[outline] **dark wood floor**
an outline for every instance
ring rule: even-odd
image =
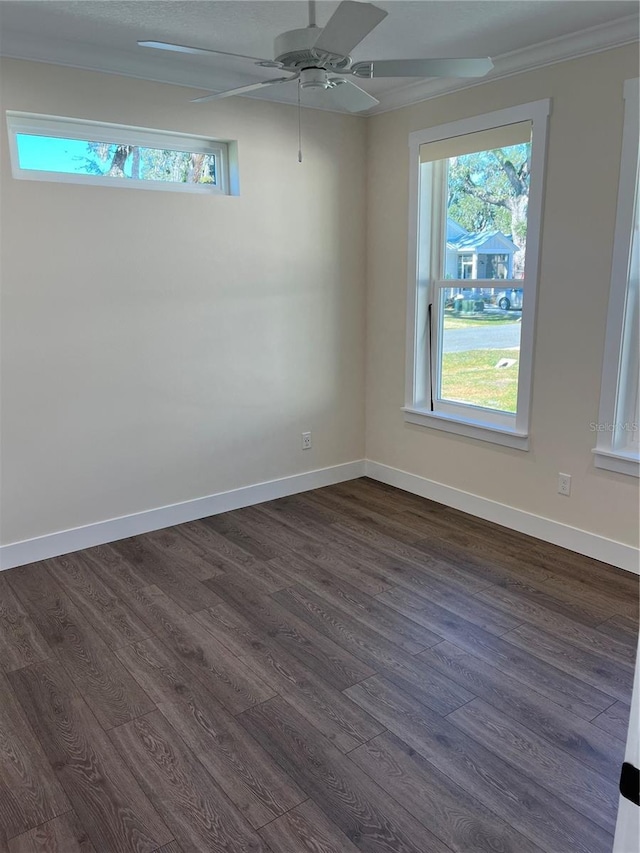
[[[617,803],[617,782],[626,734],[638,622],[637,577],[369,480],[358,480],[11,570],[0,575],[0,848],[15,853],[116,853],[128,851],[259,853],[442,853],[480,851],[496,853],[610,853]]]

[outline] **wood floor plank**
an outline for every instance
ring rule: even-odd
[[[154,547],[162,550],[167,556],[171,556],[175,560],[181,571],[185,571],[199,581],[221,574],[222,570],[212,563],[208,556],[184,531],[189,525],[178,525],[172,527],[150,532],[141,537],[142,541]]]
[[[445,581],[439,584],[431,584],[420,590],[401,582],[398,588],[387,593],[388,597],[404,602],[414,610],[432,614],[439,614],[446,619],[448,614],[452,614],[495,635],[500,636],[522,624],[523,619],[504,612],[485,601],[479,600],[479,595],[466,595],[452,589]],[[387,604],[387,598],[379,595],[378,599]]]
[[[476,595],[477,599],[514,615],[517,619],[540,628],[562,640],[585,650],[602,654],[625,665],[632,667],[635,660],[635,649],[627,643],[623,643],[595,629],[576,622],[564,615],[562,616],[517,594],[498,587],[492,587],[489,592],[481,592]]]
[[[207,685],[224,707],[234,714],[272,697],[275,693],[262,677],[228,651],[227,647],[219,642],[191,615],[186,614],[160,588],[149,586],[135,592],[128,600],[131,607],[152,629],[154,634],[180,659],[185,667]]]
[[[413,513],[405,513],[396,517],[406,524],[414,524],[428,528],[426,535],[415,543],[417,548],[434,559],[447,563],[451,563],[467,572],[485,580],[489,584],[504,584],[515,578],[527,577],[527,573],[515,573],[504,561],[497,559],[494,553],[488,554],[483,551],[481,546],[485,544],[481,538],[470,537],[467,533],[456,528],[444,528],[441,520],[425,522],[424,518]]]
[[[379,598],[464,650],[499,668],[504,672],[531,687],[557,704],[588,720],[611,704],[611,697],[579,679],[571,676],[501,637],[497,637],[462,619],[436,605],[429,605],[426,609],[421,599],[419,609],[414,608],[415,601],[403,591],[381,594]],[[425,654],[419,653],[418,658]]]
[[[328,529],[328,524],[322,521],[322,507],[300,501],[305,496],[295,495],[293,497],[280,499],[261,506],[260,511],[287,527],[303,531],[309,540],[306,544],[298,548],[280,548],[277,559],[293,559],[300,557],[314,563],[342,580],[346,580],[362,592],[373,596],[394,586],[387,581],[377,569],[364,558],[361,544],[351,537],[338,534]],[[386,564],[392,562],[389,558],[384,558]]]
[[[113,543],[112,547],[134,566],[136,572],[144,578],[149,585],[154,585],[161,589],[183,609],[189,613],[221,603],[214,593],[191,575],[180,563],[174,553],[168,554],[160,548],[143,541],[142,537],[134,537]]]
[[[314,541],[309,543],[298,551],[302,556],[315,561],[327,569],[348,580],[364,592],[373,595],[391,588],[394,584],[386,579],[381,570],[395,566],[397,561],[394,557],[377,551],[345,530],[339,530],[336,524],[327,525],[314,522]],[[308,532],[310,521],[303,521],[310,508],[321,516],[323,507],[310,499],[310,492],[296,497],[298,509],[293,517],[297,523],[304,525]],[[282,516],[287,519],[288,512]]]
[[[598,631],[622,643],[629,645],[632,649],[637,650],[638,642],[639,626],[637,621],[628,617],[616,615],[597,626]]]
[[[5,676],[0,672],[0,839],[20,834],[70,809],[70,805],[26,719],[24,712],[17,700]]]
[[[618,788],[601,775],[555,747],[546,740],[500,712],[481,699],[476,699],[446,717],[468,735],[532,780],[613,835],[619,796]]]
[[[620,701],[616,701],[608,708],[592,720],[593,725],[617,738],[620,744],[625,743],[627,739],[630,716],[630,706]]]
[[[306,797],[261,747],[257,744],[215,698],[211,691],[183,668],[181,661],[156,639],[118,650],[121,660],[155,702],[164,716],[187,745],[198,757],[213,778],[254,828],[262,826],[303,801]]]
[[[116,726],[151,710],[153,705],[134,680],[122,666],[112,652],[42,564],[32,564],[10,573],[10,584],[25,608],[104,728]]]
[[[562,587],[550,588],[543,582],[539,583],[518,575],[514,572],[514,577],[506,583],[497,585],[534,606],[543,607],[552,612],[589,627],[595,627],[615,613],[615,606],[608,604],[600,599],[595,599],[591,596],[587,596],[568,585]],[[500,606],[497,600],[495,606]]]
[[[503,637],[508,642],[523,649],[530,649],[533,655],[581,681],[614,698],[623,701],[630,695],[633,681],[633,667],[624,666],[602,655],[587,651],[558,639],[547,632],[530,625],[523,625]]]
[[[487,581],[457,569],[450,564],[433,559],[414,545],[407,545],[377,532],[364,524],[351,521],[347,519],[333,525],[331,530],[350,536],[369,550],[364,552],[373,564],[385,569],[390,582],[402,585],[418,592],[428,590],[430,581],[442,584],[442,578],[446,577],[448,585],[457,589],[461,592],[476,592],[489,586]]]
[[[376,676],[349,689],[345,692],[402,740],[448,777],[534,843],[551,853],[575,851],[582,853],[608,853],[612,840],[610,835],[594,823],[564,804],[473,739],[465,735],[450,722],[421,705],[385,680]]]
[[[534,541],[527,537],[515,547],[512,542],[506,550],[501,539],[504,529],[446,508],[434,514],[415,508],[410,514],[403,514],[404,523],[423,527],[429,538],[415,545],[436,557],[447,558],[469,570],[476,572],[497,584],[520,592],[524,589],[548,607],[592,626],[618,611],[620,599],[593,595],[590,587],[569,582],[558,565],[556,552],[550,553],[544,558],[531,556]],[[497,539],[491,534],[497,530]]]
[[[65,592],[83,614],[89,620],[92,627],[112,649],[144,639],[150,635],[150,629],[140,621],[99,577],[84,558],[81,551],[51,559],[44,562],[51,576],[61,585]]]
[[[414,750],[394,735],[387,733],[377,737],[350,753],[349,757],[388,793],[393,800],[403,803],[405,808],[454,851],[462,853],[499,850],[503,853],[538,853],[541,849],[440,772]]]
[[[227,644],[229,648],[238,658],[251,666],[281,695],[343,752],[347,752],[385,730],[350,700],[307,669],[284,649],[255,631],[249,623],[233,610],[224,605],[213,610],[197,613],[195,618],[222,643]]]
[[[289,575],[289,586],[299,584],[307,587],[312,591],[346,613],[354,620],[374,630],[409,653],[414,654],[440,642],[441,638],[389,607],[380,602],[374,597],[362,592],[347,581],[339,578],[315,563],[297,555],[277,559],[270,562],[279,573]]]
[[[394,585],[384,577],[380,571],[358,558],[353,556],[348,548],[336,547],[319,544],[315,547],[308,547],[298,552],[284,552],[277,558],[268,562],[279,570],[287,569],[295,573],[299,571],[306,571],[305,567],[315,566],[319,569],[327,572],[338,580],[347,582],[359,591],[372,597],[382,592],[393,589]],[[325,542],[329,534],[324,533]]]
[[[175,840],[166,845],[164,846],[157,852],[160,853],[185,853]]]
[[[242,526],[234,520],[232,512],[209,517],[203,520],[209,527],[234,545],[261,561],[267,561],[277,556],[279,549],[274,543],[259,532],[249,529],[246,525]]]
[[[186,853],[264,853],[267,849],[260,838],[227,799],[196,757],[185,745],[158,710],[110,731],[111,739],[150,800],[161,812],[175,838]]]
[[[225,572],[206,580],[220,580],[231,577],[237,582],[244,584],[246,588],[256,594],[267,595],[284,588],[290,584],[289,579],[278,571],[276,567],[272,566],[271,561],[267,563],[256,558],[252,558],[251,564],[228,563]]]
[[[390,803],[386,793],[355,765],[330,744],[280,696],[242,714],[240,720],[292,777],[336,824],[355,846],[364,853],[449,853],[449,849],[416,820],[399,803]]]
[[[346,647],[368,664],[371,669],[382,674],[439,713],[445,714],[470,700],[474,695],[432,670],[426,665],[367,627],[354,622],[348,615],[329,604],[323,599],[303,587],[293,587],[275,594],[274,598],[291,610]]]
[[[97,853],[95,848],[86,832],[80,824],[74,812],[70,811],[10,840],[8,849],[10,853]]]
[[[365,477],[336,484],[332,486],[314,490],[312,494],[320,496],[335,494],[351,497],[357,502],[378,512],[383,515],[410,509],[414,504],[416,496],[400,490],[391,488],[375,480]]]
[[[259,834],[270,844],[272,850],[278,853],[357,853],[358,849],[324,814],[313,801],[309,799],[268,825],[259,830]]]
[[[5,672],[15,670],[47,658],[52,654],[47,644],[13,592],[8,581],[9,573],[1,573],[0,578],[0,668]]]
[[[97,851],[113,853],[150,853],[173,838],[129,772],[114,752],[112,745],[88,707],[59,664],[47,661],[9,674],[9,679],[72,806]]]
[[[299,550],[307,546],[310,538],[300,529],[295,530],[285,525],[276,523],[266,514],[260,511],[259,507],[254,506],[237,510],[229,515],[230,519],[255,540],[271,544],[279,553],[281,549]]]
[[[511,529],[493,524],[464,514],[452,509],[446,509],[447,513],[462,520],[466,528],[476,532],[490,542],[495,542],[506,557],[516,562],[523,571],[539,571],[545,574],[544,585],[560,592],[570,589],[573,594],[583,595],[596,603],[607,603],[616,609],[612,612],[638,615],[638,583],[631,575],[599,561],[575,553]]]
[[[177,528],[181,535],[188,539],[190,544],[213,570],[208,578],[228,571],[231,567],[243,566],[249,569],[262,565],[264,561],[259,560],[252,554],[236,545],[215,530],[207,523],[209,519],[206,518],[181,525]]]
[[[229,575],[223,578],[213,579],[207,582],[218,596],[237,612],[288,651],[304,665],[339,691],[375,673],[371,667],[318,631],[309,622],[299,618],[278,603],[277,594],[273,598],[254,594],[243,582]]]
[[[426,581],[421,581],[421,574],[437,582],[446,577],[448,584],[462,592],[474,593],[487,587],[490,583],[484,578],[480,578],[458,568],[451,563],[446,563],[428,556],[425,550],[418,547],[418,543],[411,545],[399,542],[365,524],[346,519],[332,526],[336,530],[351,534],[353,537],[379,552],[387,555],[395,561],[403,561],[394,567],[396,577],[401,579],[396,581],[418,591],[427,589]],[[398,565],[403,567],[404,571],[398,571]]]
[[[324,504],[313,501],[311,492],[306,492],[263,504],[258,507],[259,511],[290,529],[303,533],[305,537],[314,543],[314,547],[320,544],[330,547],[335,546],[329,528],[337,521],[342,520],[343,514]],[[310,545],[308,544],[290,550],[309,556]]]
[[[613,779],[622,760],[624,751],[621,743],[609,737],[592,723],[574,715],[522,682],[518,681],[501,670],[446,641],[420,655],[430,666],[458,683],[470,692],[484,699],[498,710],[519,722],[557,747],[598,772],[605,778]]]
[[[114,593],[120,600],[128,603],[129,598],[139,590],[147,586],[147,580],[137,573],[132,564],[114,549],[112,545],[107,544],[87,549],[82,552],[83,557],[92,570]]]
[[[639,613],[638,594],[620,594],[616,592],[606,583],[596,585],[588,582],[577,572],[574,577],[564,575],[564,567],[562,563],[555,561],[556,572],[544,582],[544,587],[554,594],[563,595],[583,600],[590,606],[606,608],[611,615],[624,615],[637,621]]]
[[[384,511],[360,497],[356,497],[338,492],[339,486],[330,490],[319,490],[309,493],[309,499],[320,501],[328,511],[333,513],[334,524],[347,519],[354,522],[360,522],[379,533],[403,543],[411,545],[422,537],[415,530],[393,517],[388,511]]]

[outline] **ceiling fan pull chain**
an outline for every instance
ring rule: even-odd
[[[302,147],[301,124],[301,82],[299,78],[298,80],[297,104],[298,110],[298,139],[299,143],[298,160],[299,163],[302,163]]]

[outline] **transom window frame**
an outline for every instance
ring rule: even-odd
[[[191,134],[88,120],[7,110],[6,115],[12,175],[15,179],[80,184],[95,186],[186,192],[209,195],[227,195],[236,193],[230,192],[229,155],[230,142]],[[219,181],[214,184],[192,184],[179,182],[89,175],[20,168],[20,163],[17,138],[17,134],[24,134],[100,142],[215,155],[217,160],[216,175]]]
[[[410,180],[409,185],[409,235],[405,404],[402,408],[405,422],[527,451],[529,446],[530,410],[532,387],[533,359],[548,129],[552,103],[550,98],[527,103],[414,132],[409,135]],[[523,302],[527,309],[522,311],[517,412],[513,415],[464,404],[440,404],[437,411],[432,402],[438,383],[437,359],[441,336],[433,331],[429,315],[441,310],[443,289],[452,287],[452,281],[438,279],[435,272],[441,265],[439,255],[444,251],[443,232],[446,221],[446,201],[443,175],[438,175],[439,161],[435,161],[427,179],[432,184],[421,190],[420,146],[426,144],[520,123],[532,122],[531,173],[528,204],[526,266],[526,279],[516,281],[523,290]],[[420,229],[420,220],[431,221],[431,227]],[[484,280],[476,280],[479,287],[488,285]],[[435,218],[429,208],[435,203],[436,207]],[[442,185],[437,193],[438,181]],[[487,286],[496,286],[494,281]]]
[[[605,342],[598,422],[590,426],[596,433],[596,445],[593,451],[595,467],[633,476],[640,477],[639,424],[633,420],[633,411],[637,411],[638,377],[638,326],[627,316],[629,284],[630,277],[635,271],[636,285],[640,262],[640,239],[637,230],[640,225],[638,211],[640,187],[640,147],[638,143],[640,124],[640,78],[625,80],[623,89],[624,116],[620,172]]]

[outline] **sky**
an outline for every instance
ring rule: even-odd
[[[81,140],[47,137],[16,133],[20,168],[28,170],[50,171],[77,174],[91,174],[86,167],[86,163],[81,158],[87,157],[87,141]]]

